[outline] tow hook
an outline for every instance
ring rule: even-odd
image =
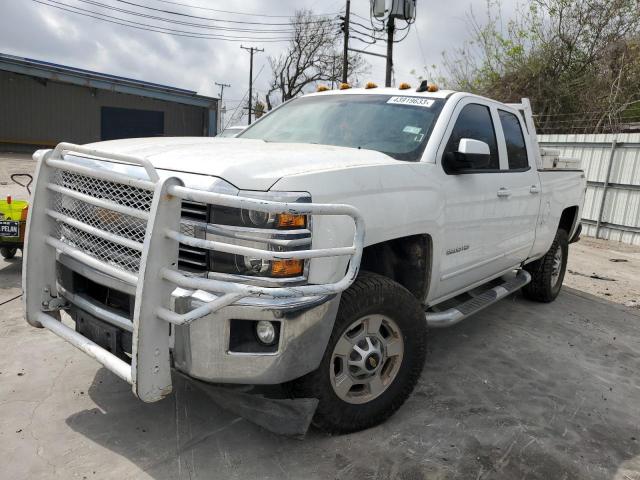
[[[42,292],[41,303],[42,311],[56,311],[68,308],[69,304],[64,298],[60,297],[55,297],[51,295],[49,287],[45,287]]]

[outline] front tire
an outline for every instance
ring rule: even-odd
[[[426,351],[426,324],[424,312],[420,304],[410,292],[389,278],[362,271],[352,286],[343,293],[331,337],[319,368],[290,384],[293,396],[318,398],[319,402],[313,422],[319,428],[329,433],[348,433],[369,428],[381,423],[397,411],[414,389],[424,366]]]
[[[564,230],[559,228],[549,251],[541,258],[523,267],[532,275],[532,281],[523,288],[523,292],[526,297],[532,300],[545,303],[553,302],[558,295],[561,289],[566,270],[568,255],[568,233]]]

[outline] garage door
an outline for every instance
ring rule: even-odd
[[[158,111],[145,110],[110,107],[102,107],[101,112],[101,140],[109,140],[127,138],[162,136],[164,135],[164,112]]]

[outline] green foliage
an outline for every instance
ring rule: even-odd
[[[481,24],[472,10],[467,18],[471,36],[460,49],[443,53],[444,84],[458,90],[466,90],[503,101],[517,101],[523,97],[529,97],[537,114],[538,126],[544,131],[571,131],[588,133],[616,129],[622,121],[640,120],[640,70],[640,13],[637,0],[532,0],[519,6],[517,16],[504,24],[501,17],[501,7],[498,0],[488,0],[486,6],[487,20]]]

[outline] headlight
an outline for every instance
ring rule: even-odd
[[[282,214],[272,214],[258,211],[210,205],[208,215],[208,226],[205,235],[207,239],[246,246],[264,250],[285,251],[310,248],[311,236],[309,219],[306,215]],[[209,254],[209,271],[216,273],[280,279],[293,278],[300,279],[305,275],[305,260],[265,260],[215,251]],[[310,195],[305,193],[265,192],[240,191],[238,195],[275,201],[306,203],[311,201]]]

